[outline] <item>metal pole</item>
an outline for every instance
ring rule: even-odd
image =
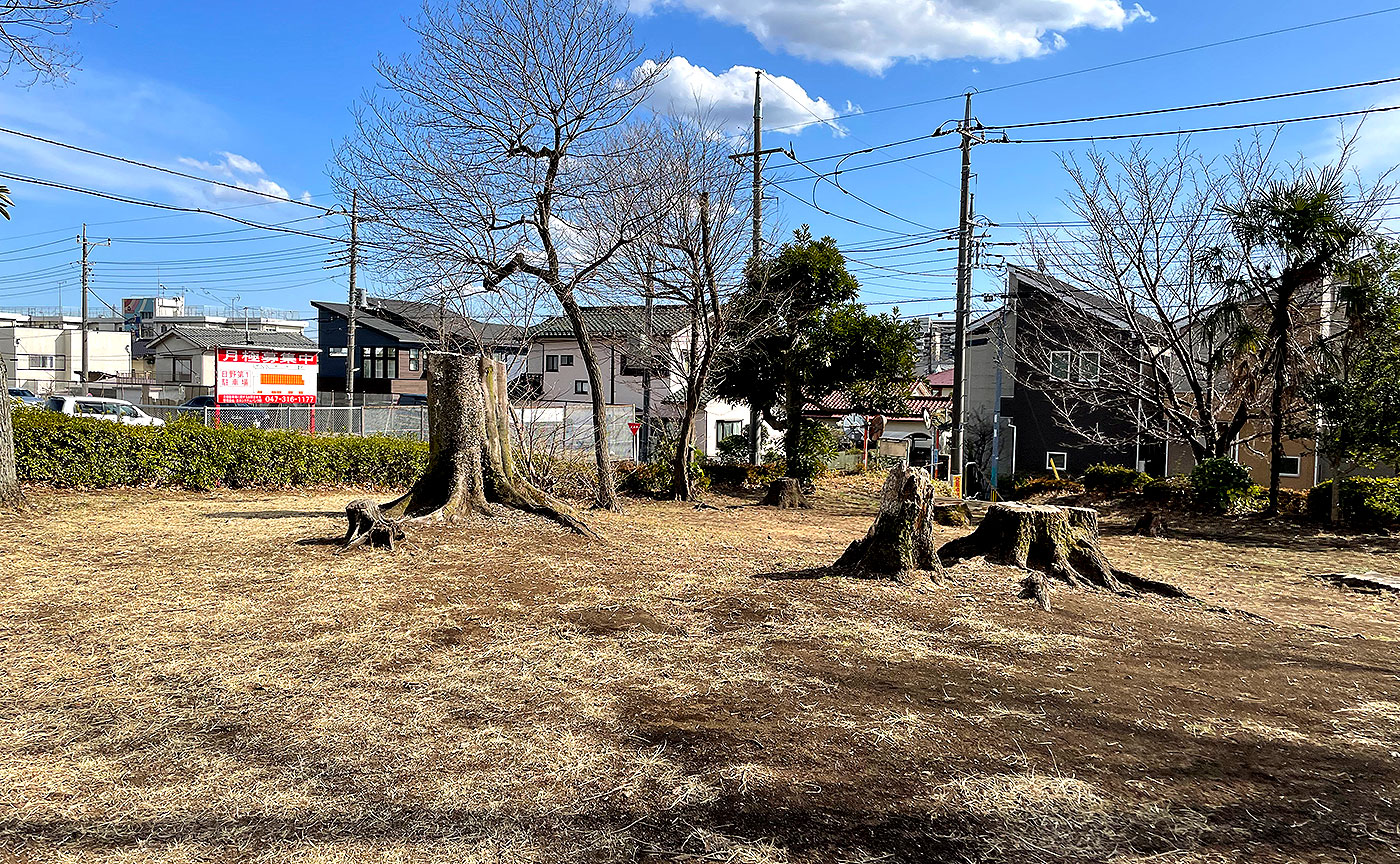
[[[960,191],[960,205],[954,353],[953,364],[954,374],[951,413],[950,472],[962,473],[964,469],[964,411],[966,363],[966,329],[971,290],[971,209],[970,192],[972,132],[971,92],[965,96],[965,117],[959,129],[961,140],[962,161]]]
[[[761,254],[762,216],[762,189],[761,168],[762,132],[761,71],[755,71],[753,134],[753,170],[752,189],[753,202],[752,255],[756,260]]]
[[[653,260],[648,256],[645,283],[645,298],[644,331],[642,335],[643,390],[642,401],[642,423],[637,440],[638,454],[638,461],[647,461],[650,457],[650,444],[652,368],[654,350],[652,346],[652,337],[654,309]]]
[[[352,203],[350,217],[350,240],[348,254],[349,280],[349,290],[347,320],[347,351],[345,363],[346,373],[346,388],[349,404],[352,408],[355,403],[354,392],[355,369],[357,362],[357,353],[356,339],[358,298],[356,284],[357,266],[357,190],[352,190]]]

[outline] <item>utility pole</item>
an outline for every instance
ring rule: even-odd
[[[966,332],[971,290],[971,250],[972,212],[970,192],[972,132],[971,93],[965,97],[965,112],[963,121],[958,128],[962,159],[961,170],[955,324],[955,339],[953,365],[953,389],[951,410],[950,475],[964,473],[964,404],[966,397],[964,381],[966,374]],[[965,479],[962,491],[966,490]]]
[[[756,264],[762,253],[762,181],[763,157],[769,154],[787,152],[782,148],[762,149],[762,129],[761,70],[755,70],[753,149],[748,153],[731,154],[730,158],[737,162],[752,157],[752,259]],[[750,405],[750,458],[752,463],[757,464],[759,460],[760,428],[758,410]]]
[[[653,317],[654,311],[653,259],[648,255],[645,282],[645,298],[644,331],[642,338],[643,388],[642,423],[639,433],[638,450],[639,461],[644,463],[650,460],[650,447],[652,367],[654,350],[652,346]]]
[[[357,361],[356,335],[357,323],[357,309],[359,302],[356,283],[358,250],[357,245],[357,190],[352,190],[352,204],[350,213],[348,262],[349,274],[349,291],[347,317],[347,350],[345,363],[346,373],[346,390],[350,406],[355,404],[354,396],[355,392],[354,378]]]
[[[989,482],[990,488],[989,501],[997,500],[999,458],[1001,439],[1000,433],[1001,417],[1000,411],[1003,387],[1003,369],[1005,338],[1006,299],[1003,299],[1002,310],[998,317],[996,337],[997,341],[994,395],[993,404]]]
[[[85,223],[83,223],[81,235],[79,239],[81,250],[80,274],[81,290],[80,310],[81,320],[81,372],[82,392],[86,394],[90,375],[89,326],[88,296],[90,275],[89,252],[91,248],[98,246],[110,246],[110,239],[98,242],[88,242]]]

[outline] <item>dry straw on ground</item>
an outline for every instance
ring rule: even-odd
[[[1108,532],[1105,543],[1115,563],[1275,620],[1274,625],[1170,602],[1059,592],[1056,612],[1043,614],[1014,599],[1007,567],[958,566],[942,585],[796,577],[830,562],[870,524],[873,486],[854,482],[821,491],[816,511],[696,510],[684,504],[631,502],[623,515],[596,515],[607,541],[595,544],[525,516],[509,515],[418,535],[398,553],[335,554],[346,493],[34,493],[37,508],[0,539],[0,846],[21,861],[825,862],[1018,861],[1211,862],[1380,861],[1400,854],[1400,600],[1347,593],[1304,577],[1308,568],[1394,570],[1396,541],[1239,524],[1186,526],[1177,538],[1147,542]]]

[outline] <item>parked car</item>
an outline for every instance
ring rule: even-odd
[[[50,396],[46,406],[51,410],[72,416],[88,417],[137,426],[165,426],[165,421],[147,414],[134,404],[124,400],[99,397],[63,395]]]
[[[29,405],[40,406],[44,404],[40,398],[30,390],[22,388],[7,388],[9,396],[25,404]]]
[[[397,405],[407,407],[421,407],[427,405],[427,396],[420,394],[400,394],[397,399]]]
[[[270,413],[265,409],[254,406],[238,406],[220,405],[214,395],[202,395],[194,397],[176,408],[182,414],[190,414],[212,423],[214,418],[211,412],[218,408],[218,422],[222,425],[245,427],[272,428]]]

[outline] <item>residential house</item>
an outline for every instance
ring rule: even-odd
[[[25,388],[40,394],[66,392],[76,383],[81,381],[82,331],[76,327],[35,326],[17,321],[0,327],[0,356],[4,357],[7,371],[7,386]],[[89,376],[95,378],[111,375],[128,376],[132,374],[132,342],[129,334],[113,332],[90,332],[88,336]]]
[[[936,457],[939,467],[936,476],[947,478],[947,454],[939,451],[939,436],[945,431],[952,399],[937,392],[921,378],[911,384],[909,393],[891,413],[869,419],[855,410],[848,395],[838,392],[804,405],[803,416],[832,427],[849,437],[853,443],[860,443],[868,432],[868,444],[873,453],[877,448],[884,455],[897,455],[917,467],[931,467]]]
[[[507,362],[512,381],[523,372],[524,364],[518,361],[525,347],[526,331],[522,327],[479,321],[448,310],[436,303],[369,297],[356,312],[356,394],[369,402],[390,402],[406,395],[421,396],[427,393],[425,351],[445,344],[455,350],[474,351],[484,348]],[[345,399],[350,307],[346,303],[312,302],[318,313],[317,339],[322,353],[320,380],[323,403],[332,404]]]
[[[217,377],[216,359],[219,349],[318,353],[317,344],[302,333],[265,331],[244,331],[214,327],[177,327],[168,328],[149,343],[148,348],[154,358],[151,380],[151,387],[158,386],[167,391],[178,391],[184,398],[214,394]]]
[[[610,405],[632,405],[639,418],[649,405],[651,416],[664,422],[679,419],[685,379],[679,374],[690,346],[690,309],[680,304],[652,304],[649,331],[646,305],[618,305],[581,308],[600,368],[605,401]],[[525,372],[533,386],[532,400],[548,404],[591,403],[590,383],[570,320],[559,314],[531,327]],[[695,446],[708,455],[717,454],[719,440],[742,433],[748,421],[748,407],[710,398],[702,402],[694,426]],[[650,392],[646,389],[647,343],[651,346]]]

